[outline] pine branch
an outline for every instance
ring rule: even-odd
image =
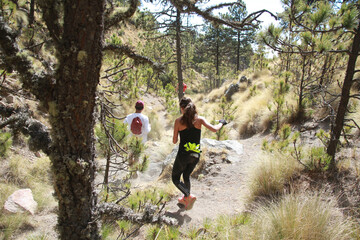
[[[225,25],[239,30],[243,30],[247,27],[257,27],[259,22],[258,18],[264,13],[267,13],[276,19],[278,18],[273,14],[267,10],[262,10],[249,14],[245,19],[240,22],[232,21],[213,16],[211,12],[212,8],[217,8],[217,6],[208,8],[204,10],[199,9],[192,1],[188,0],[170,0],[173,5],[180,11],[184,13],[194,13],[213,23],[217,25]],[[236,3],[227,3],[229,4],[224,3],[219,6],[230,6],[238,4]]]
[[[149,58],[135,53],[129,46],[125,45],[120,46],[112,44],[108,45],[107,45],[102,49],[105,51],[112,51],[118,53],[116,54],[120,54],[125,55],[134,60],[134,61],[136,65],[141,64],[145,64],[149,65],[157,71],[159,72],[163,72],[164,71],[164,67],[162,64],[154,62]]]
[[[128,220],[134,223],[142,224],[149,223],[154,223],[172,225],[177,225],[179,220],[166,216],[166,213],[156,213],[157,207],[149,204],[145,204],[145,208],[143,213],[137,213],[130,209],[113,203],[103,203],[98,206],[98,214],[103,217],[109,218],[115,220]]]
[[[52,99],[51,94],[53,88],[52,83],[53,76],[49,74],[42,73],[34,73],[36,72],[33,68],[33,63],[27,57],[23,52],[21,52],[16,43],[15,35],[5,22],[3,17],[0,16],[0,44],[2,51],[0,58],[5,66],[7,72],[13,72],[15,69],[19,74],[19,78],[23,84],[24,88],[29,90],[40,100],[48,101]]]
[[[237,3],[223,3],[213,6],[210,7],[206,9],[206,12],[212,12],[213,10],[220,9],[224,7],[230,7],[236,5],[242,6],[243,7],[247,7],[242,4],[235,2]]]
[[[45,1],[36,1],[37,5],[41,8],[43,16],[44,22],[45,20],[46,25],[51,37],[56,45],[59,46],[61,39],[62,27],[60,24],[60,14],[58,10],[59,9],[61,4],[59,0],[47,0]]]
[[[5,117],[5,120],[0,122],[0,129],[6,126],[15,131],[19,131],[25,135],[30,137],[29,144],[30,150],[35,151],[42,150],[45,154],[49,155],[51,148],[51,140],[50,135],[46,126],[37,120],[33,119],[28,109],[20,108],[15,109],[15,108],[7,106],[0,106],[0,116]]]
[[[125,12],[120,12],[116,13],[112,16],[106,19],[105,20],[105,30],[109,30],[112,27],[120,23],[121,22],[126,20],[130,18],[136,11],[139,4],[139,0],[132,0],[130,1],[130,5],[128,8]]]

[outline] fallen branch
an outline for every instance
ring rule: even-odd
[[[109,218],[115,220],[128,220],[134,223],[143,224],[150,223],[154,224],[155,223],[159,224],[176,225],[178,224],[178,221],[175,219],[167,216],[163,213],[156,214],[157,206],[146,204],[143,212],[139,213],[134,212],[133,210],[113,203],[103,203],[98,206],[98,214],[103,217]]]

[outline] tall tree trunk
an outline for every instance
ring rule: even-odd
[[[219,54],[220,56],[219,49],[219,44],[217,40],[216,45],[216,71],[215,84],[216,82],[215,86],[218,87],[219,87],[218,84],[218,80],[220,73],[219,67],[220,63],[219,62]]]
[[[105,202],[107,202],[109,194],[109,175],[110,169],[111,155],[111,151],[109,150],[106,154],[106,164],[104,174],[104,178],[103,182],[106,192]]]
[[[34,20],[35,4],[35,0],[31,0],[30,2],[30,6],[29,19],[29,25],[31,26],[33,24]]]
[[[182,52],[181,45],[181,13],[178,9],[177,11],[176,22],[176,50],[177,66],[178,86],[178,95],[179,101],[182,99],[183,95],[183,85],[182,66],[182,60],[181,56]]]
[[[237,51],[236,62],[237,66],[236,64],[236,71],[234,72],[239,71],[240,71],[240,39],[241,41],[240,37],[240,33],[241,32],[237,31]]]
[[[353,39],[352,48],[349,54],[349,58],[345,77],[342,89],[341,98],[338,107],[335,122],[331,130],[330,136],[330,140],[327,148],[327,152],[331,157],[330,169],[335,171],[336,167],[335,158],[336,150],[340,137],[343,126],[349,100],[350,96],[350,90],[353,83],[353,79],[356,65],[356,61],[358,56],[360,45],[360,20],[359,24]]]
[[[323,86],[325,76],[329,69],[328,66],[328,64],[330,56],[329,54],[326,54],[324,62],[322,69],[322,72],[320,78],[319,85],[322,86]]]
[[[301,80],[300,78],[299,93],[298,106],[297,119],[299,119],[299,120],[303,117],[304,111],[303,102],[305,81],[306,63],[306,56],[303,56],[302,67]]]
[[[285,71],[288,72],[290,71],[290,53],[286,53],[286,64]],[[289,80],[289,78],[288,73],[287,75],[286,73],[285,84],[287,84]]]
[[[93,130],[95,122],[94,114],[95,102],[95,93],[99,80],[102,57],[103,23],[104,0],[90,0],[84,1],[64,2],[64,24],[62,44],[59,55],[59,61],[60,65],[57,72],[57,82],[53,93],[55,101],[48,103],[52,128],[53,150],[50,156],[53,164],[52,166],[55,180],[55,189],[59,204],[58,227],[61,239],[66,240],[77,239],[100,239],[98,226],[95,217],[95,208],[97,203],[96,194],[94,190],[95,168],[94,134]]]

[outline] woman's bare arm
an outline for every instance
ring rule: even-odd
[[[222,123],[216,124],[218,125],[213,125],[207,121],[204,117],[199,117],[199,118],[201,121],[202,125],[203,125],[211,131],[214,132],[218,132],[216,131],[220,130],[223,125]]]
[[[174,125],[173,139],[173,143],[176,144],[178,140],[179,123],[179,119],[176,119]]]

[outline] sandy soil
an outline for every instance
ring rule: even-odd
[[[239,157],[241,158],[238,162],[230,163],[220,163],[215,166],[217,171],[213,171],[199,180],[191,177],[191,193],[195,195],[197,199],[192,209],[187,211],[179,208],[177,205],[177,198],[181,196],[180,190],[178,195],[168,202],[165,208],[166,214],[178,220],[181,232],[191,228],[197,228],[201,227],[206,219],[215,219],[221,215],[230,215],[242,212],[244,208],[243,203],[244,194],[246,194],[245,183],[245,174],[247,169],[246,165],[255,159],[258,153],[260,153],[261,146],[264,136],[259,134],[247,139],[238,140],[243,146],[244,153]],[[165,120],[164,112],[158,112],[163,125],[167,127],[164,137],[172,139],[172,125]],[[151,140],[149,140],[147,152],[151,154],[160,151],[161,146]],[[155,185],[147,180],[150,179],[143,176],[135,181],[138,186]],[[156,105],[161,104],[152,99],[152,103]],[[136,239],[142,239],[143,237],[141,233]],[[159,159],[153,158],[154,161],[163,161],[163,159]],[[143,181],[139,179],[147,179]]]
[[[197,200],[191,210],[187,211],[180,209],[177,205],[177,198],[181,195],[180,190],[178,195],[168,202],[165,209],[167,215],[177,219],[180,227],[180,231],[185,231],[190,228],[200,228],[206,219],[215,219],[220,215],[229,215],[239,213],[243,210],[243,200],[245,187],[245,180],[246,164],[252,161],[260,151],[261,143],[264,136],[258,135],[251,138],[239,140],[243,147],[244,151],[238,162],[230,163],[220,163],[216,165],[216,171],[213,171],[199,180],[192,177],[192,194],[197,195]],[[159,168],[161,163],[170,152],[175,145],[171,143],[172,139],[172,123],[168,119],[165,108],[162,102],[150,95],[146,94],[143,99],[148,107],[146,113],[157,112],[159,124],[164,128],[161,134],[161,139],[150,139],[147,144],[146,154],[151,157],[152,164],[157,164],[157,169],[150,171],[133,180],[136,187],[143,187],[149,185],[155,185],[160,172]],[[34,216],[33,221],[35,228],[31,232],[31,236],[45,236],[48,240],[57,239],[54,229],[56,224],[57,219],[56,212],[51,210],[46,213],[39,214]],[[29,236],[29,231],[22,234],[18,235],[16,239],[27,239]],[[144,239],[143,233],[139,233],[134,239]],[[236,136],[236,133],[231,134]]]

